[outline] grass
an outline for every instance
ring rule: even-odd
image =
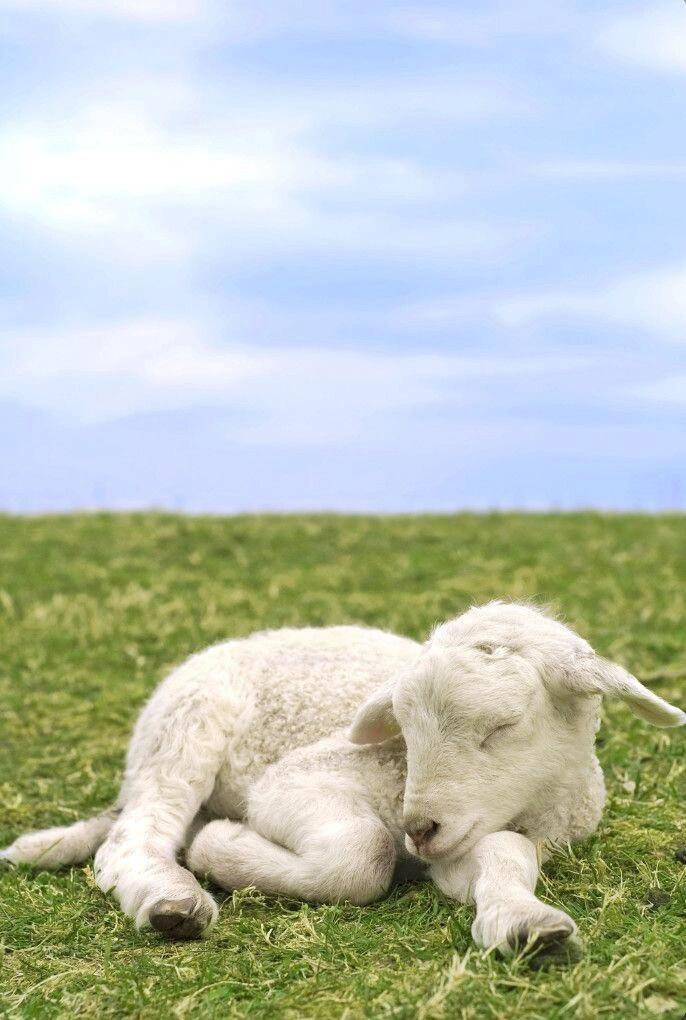
[[[362,622],[421,637],[437,621],[488,598],[533,596],[554,605],[602,652],[625,663],[664,696],[686,704],[686,518],[678,516],[514,515],[385,518],[309,517],[195,518],[142,514],[0,519],[0,714],[0,846],[23,830],[76,819],[112,801],[131,725],[145,697],[169,666],[208,643],[268,626]],[[471,909],[450,902],[429,884],[399,887],[384,901],[366,908],[305,905],[246,892],[223,899],[219,925],[206,943],[166,944],[135,931],[96,886],[89,866],[50,875],[3,869],[0,875],[0,1014],[25,1017],[463,1018],[682,1017],[686,1011],[686,866],[673,855],[684,844],[684,733],[650,729],[619,705],[608,705],[598,744],[609,787],[609,804],[597,837],[558,856],[546,869],[541,894],[576,917],[586,950],[575,965],[534,970],[523,958],[505,962],[476,950],[470,942]]]

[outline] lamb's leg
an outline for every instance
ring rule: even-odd
[[[227,717],[223,700],[209,683],[201,691],[187,684],[180,688],[162,692],[147,705],[134,734],[121,798],[122,812],[95,856],[95,878],[102,891],[112,891],[127,914],[135,919],[137,928],[149,925],[168,938],[196,938],[211,927],[218,911],[213,899],[199,884],[194,876],[177,862],[176,855],[197,812],[211,792],[227,746]]]
[[[150,925],[166,937],[184,939],[198,937],[215,922],[217,910],[213,900],[189,871],[176,862],[176,852],[183,842],[184,834],[201,801],[179,782],[174,790],[168,778],[163,785],[150,785],[145,792],[127,805],[95,857],[95,877],[100,888],[115,895],[125,913],[135,919],[136,927],[140,928]]]
[[[530,840],[517,833],[502,831],[483,837],[468,854],[454,862],[433,864],[430,870],[431,877],[444,893],[462,902],[475,902],[476,917],[472,927],[472,935],[478,945],[484,948],[496,947],[505,956],[524,946],[561,944],[576,932],[576,926],[568,915],[540,901],[534,894],[539,872],[536,848]]]
[[[251,817],[252,824],[259,824],[261,833],[243,823],[226,820],[213,821],[199,831],[187,853],[188,866],[196,873],[207,877],[222,888],[233,889],[254,886],[262,891],[317,902],[350,901],[357,904],[369,903],[384,894],[392,882],[395,860],[395,845],[392,835],[372,812],[351,803],[349,798],[315,791],[316,784],[309,791],[273,790],[267,805],[262,797],[259,811]]]
[[[111,808],[95,816],[75,822],[66,826],[57,826],[42,830],[28,832],[18,837],[11,845],[0,851],[0,860],[5,860],[13,864],[29,864],[36,868],[46,869],[50,870],[81,863],[91,857],[104,840],[111,829],[119,813],[118,808]]]

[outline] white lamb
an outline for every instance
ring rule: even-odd
[[[386,893],[395,870],[421,858],[438,887],[450,897],[477,905],[472,933],[478,945],[508,952],[527,941],[561,943],[576,931],[571,917],[534,896],[540,857],[552,845],[583,839],[596,829],[604,802],[604,784],[594,747],[600,694],[619,695],[639,716],[659,726],[676,726],[686,722],[686,714],[652,693],[619,666],[597,657],[586,642],[554,619],[528,606],[490,603],[440,626],[423,646],[405,638],[362,627],[283,629],[221,644],[192,657],[163,681],[141,714],[131,741],[123,784],[116,808],[92,819],[19,837],[1,856],[50,868],[84,860],[96,850],[95,873],[99,888],[114,893],[126,914],[172,938],[192,938],[207,932],[216,918],[217,906],[190,871],[230,890],[250,886],[307,900],[368,903]],[[189,871],[176,860],[184,846]]]

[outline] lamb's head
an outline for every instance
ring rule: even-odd
[[[404,806],[407,849],[427,860],[461,857],[481,836],[516,823],[517,818],[545,800],[554,800],[557,790],[591,763],[599,694],[618,695],[635,713],[659,727],[686,723],[686,714],[652,693],[619,666],[595,655],[589,644],[565,626],[537,609],[519,604],[492,603],[472,610],[438,628],[423,648],[414,667],[381,688],[358,710],[349,735],[354,743],[378,743],[402,732],[407,746],[407,777]]]

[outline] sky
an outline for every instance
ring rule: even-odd
[[[0,0],[0,509],[22,512],[155,507],[192,512],[275,510],[401,511],[522,508],[686,509],[686,4],[679,0],[653,2],[417,2],[297,0]]]

